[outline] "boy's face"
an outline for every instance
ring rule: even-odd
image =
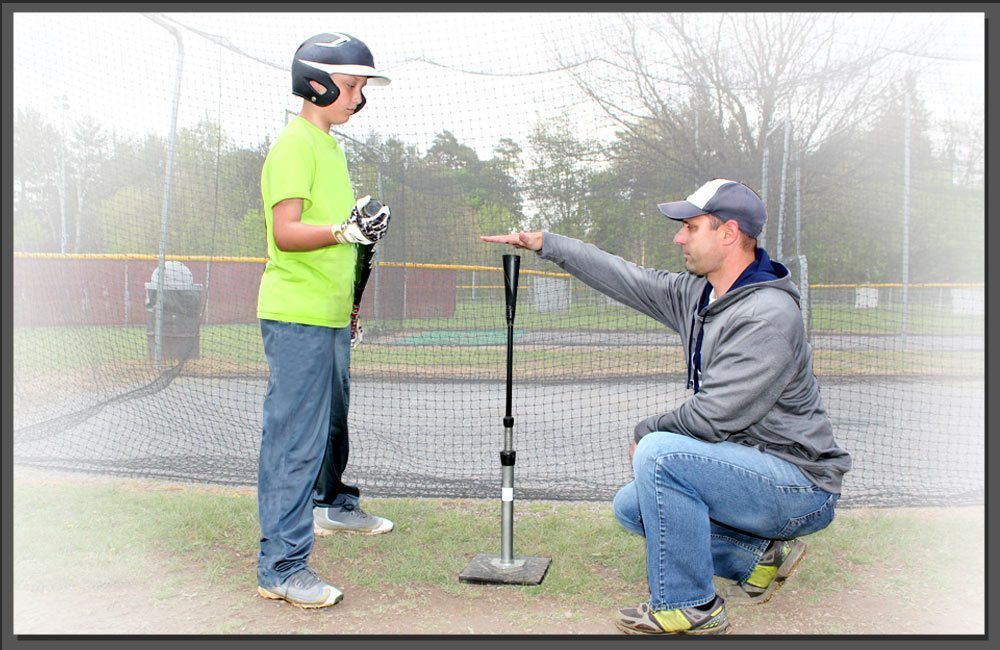
[[[367,77],[357,76],[339,73],[331,74],[331,81],[338,87],[340,92],[336,100],[331,104],[322,109],[333,125],[346,123],[354,113],[355,109],[362,100],[362,91],[368,81]],[[315,82],[310,82],[320,93],[323,89]]]

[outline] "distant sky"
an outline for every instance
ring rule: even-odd
[[[226,43],[247,54],[243,57],[187,29],[178,28],[185,46],[179,119],[182,126],[207,118],[220,121],[229,136],[241,144],[255,143],[281,129],[286,111],[297,111],[301,101],[290,95],[287,67],[297,44],[309,36],[324,31],[344,31],[365,40],[374,53],[377,66],[393,78],[391,86],[368,90],[368,106],[342,130],[359,138],[371,130],[398,136],[423,148],[445,127],[486,158],[502,136],[523,143],[538,120],[564,114],[582,135],[606,138],[615,128],[578,91],[566,73],[552,71],[557,67],[555,52],[569,47],[603,55],[610,28],[621,19],[617,13],[270,13],[243,12],[165,13],[172,22],[224,38]],[[168,31],[139,13],[64,13],[19,11],[14,14],[14,107],[35,106],[71,125],[87,114],[118,133],[167,132],[171,115],[177,47]],[[914,60],[931,73],[925,77],[931,106],[942,117],[969,118],[971,107],[982,106],[984,82],[982,13],[857,14],[851,21],[859,31],[890,23],[892,36],[900,42],[917,34],[927,56]],[[65,96],[66,112],[52,107],[59,96]]]

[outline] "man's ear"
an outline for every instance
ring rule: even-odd
[[[739,241],[739,225],[737,221],[732,219],[722,224],[721,229],[724,229],[723,238],[726,243],[733,243]]]
[[[319,83],[313,80],[308,80],[313,89],[319,94],[323,94],[329,89],[325,87]]]

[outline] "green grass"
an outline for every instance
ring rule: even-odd
[[[942,571],[952,571],[956,557],[961,557],[961,572],[971,576],[982,573],[983,557],[984,521],[959,521],[946,515],[936,518],[912,516],[907,510],[873,510],[840,512],[832,526],[811,536],[807,570],[796,574],[795,586],[813,598],[853,589],[866,590],[866,583],[873,572],[879,572],[885,580],[879,585],[885,596],[894,595],[905,599],[911,589],[937,583]]]
[[[575,292],[569,309],[561,312],[538,312],[531,297],[519,301],[516,314],[516,325],[528,329],[576,329],[582,326],[593,329],[633,331],[660,330],[662,325],[619,303],[606,303],[589,291],[581,295]],[[824,290],[815,290],[810,306],[813,330],[833,333],[898,334],[903,332],[903,304],[897,301],[883,301],[876,308],[855,308],[853,292],[837,301]],[[913,289],[905,324],[906,333],[918,335],[950,335],[959,330],[964,334],[979,335],[984,332],[984,316],[957,315],[950,306],[944,306],[931,301],[927,290]],[[454,315],[447,318],[422,318],[384,321],[394,329],[464,329],[487,330],[505,327],[502,292],[493,294],[493,300],[457,301]]]
[[[877,376],[900,377],[955,376],[967,377],[971,379],[983,378],[985,369],[985,354],[981,351],[966,351],[950,352],[944,355],[939,352],[921,351],[878,350],[874,351],[813,349],[813,370],[818,377],[844,377]]]
[[[195,580],[241,595],[254,589],[258,532],[253,491],[199,486],[159,486],[130,481],[75,482],[34,480],[14,482],[14,588],[56,588],[62,584],[114,588],[158,567],[153,599],[168,599],[184,593]],[[390,592],[401,601],[427,586],[466,598],[476,598],[482,591],[457,581],[457,576],[475,553],[499,553],[499,501],[488,500],[404,499],[366,499],[365,506],[397,522],[394,533],[375,537],[339,536],[318,539],[313,563],[320,572],[335,572],[353,586]],[[794,588],[808,604],[848,590],[868,590],[872,572],[884,574],[879,589],[902,593],[950,568],[958,556],[967,568],[983,567],[975,549],[982,550],[983,524],[943,513],[932,519],[907,510],[847,510],[840,511],[832,527],[809,537],[809,560],[796,575]],[[518,502],[515,507],[515,554],[551,557],[552,563],[543,584],[521,590],[527,598],[548,597],[609,607],[647,598],[644,540],[623,530],[614,519],[608,503],[562,502]]]
[[[253,589],[258,533],[255,497],[250,493],[192,486],[178,489],[130,490],[124,484],[87,484],[73,488],[73,508],[65,507],[66,485],[40,483],[14,489],[15,588],[38,587],[41,579],[54,588],[62,581],[107,587],[144,574],[148,563],[166,564],[173,579],[157,584],[162,598],[181,590],[185,579],[207,579],[214,585],[240,593]],[[350,583],[375,590],[390,587],[404,593],[410,585],[433,586],[453,594],[475,596],[476,588],[458,582],[456,577],[475,553],[499,553],[499,504],[487,500],[371,499],[365,505],[399,523],[393,534],[378,537],[338,536],[317,539],[316,544],[328,552],[316,555],[317,570],[336,566]],[[516,515],[517,555],[541,555],[555,558],[545,583],[527,592],[562,596],[611,606],[610,596],[632,589],[639,598],[644,577],[642,540],[619,529],[606,505],[521,503]],[[323,558],[359,558],[358,562],[342,563]]]
[[[848,305],[820,304],[811,306],[811,326],[814,333],[877,335],[897,335],[904,332],[902,305],[897,304],[875,308],[857,309]],[[906,317],[905,333],[912,335],[929,335],[952,336],[956,335],[981,336],[985,330],[984,316],[963,316],[954,314],[953,310],[923,305],[913,305]]]
[[[579,302],[573,303],[568,310],[556,312],[539,312],[531,301],[520,301],[516,308],[515,327],[527,330],[545,330],[558,329],[577,330],[585,327],[589,329],[637,331],[650,330],[660,330],[663,326],[657,322],[619,304],[595,304]],[[493,330],[506,328],[504,305],[501,294],[497,294],[499,301],[492,304],[485,302],[457,302],[453,315],[443,318],[384,319],[385,326],[394,330]]]
[[[366,321],[370,340],[351,355],[354,372],[375,375],[386,372],[415,377],[445,377],[468,378],[494,375],[506,359],[506,332],[502,309],[482,303],[459,302],[452,317]],[[111,368],[107,371],[119,375],[121,363],[144,372],[150,367],[146,325],[126,327],[103,326],[14,328],[14,374],[19,378]],[[676,349],[591,347],[542,348],[531,350],[531,364],[522,364],[520,376],[562,379],[684,373],[684,363]],[[940,354],[906,350],[819,350],[815,354],[814,372],[820,376],[982,375],[985,360],[980,352]],[[200,330],[200,358],[184,368],[189,374],[266,374],[259,324],[203,325]],[[664,326],[619,305],[576,303],[564,313],[540,313],[529,300],[517,312],[515,339],[536,330],[658,331]],[[826,303],[812,306],[811,323],[813,333],[849,336],[896,335],[903,331],[900,305],[885,305],[872,309],[855,309],[851,305]],[[957,316],[949,310],[931,305],[913,304],[905,329],[912,335],[983,336],[984,317]]]
[[[21,552],[15,554],[15,575],[26,580],[47,564],[60,570],[50,574],[60,580],[59,574],[69,569],[83,582],[99,584],[130,579],[145,572],[144,558],[164,553],[182,560],[184,556],[197,558],[201,568],[215,575],[223,574],[229,563],[213,553],[214,548],[253,545],[257,540],[255,504],[244,495],[227,496],[196,490],[162,490],[130,492],[115,483],[74,487],[48,485],[34,486],[29,490],[15,490],[14,509],[14,544]]]
[[[18,493],[14,503],[13,545],[19,551],[14,554],[13,570],[16,585],[25,586],[34,583],[34,575],[47,569],[55,584],[60,579],[59,573],[69,570],[83,583],[101,587],[125,580],[144,571],[147,556],[156,551],[157,543],[151,536],[133,534],[133,527],[142,509],[134,500],[117,498],[108,493],[85,491],[86,499],[79,501],[74,493],[71,498],[64,489],[42,489]]]

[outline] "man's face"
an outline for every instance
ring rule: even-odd
[[[686,269],[690,272],[697,275],[705,275],[717,269],[721,265],[724,250],[721,244],[722,228],[712,229],[712,218],[707,214],[703,214],[685,220],[673,241],[681,247],[685,260]]]
[[[345,124],[354,113],[356,106],[362,102],[362,91],[367,83],[367,77],[357,76],[339,73],[335,73],[330,76],[332,81],[339,88],[340,92],[336,100],[324,109],[332,124]]]

